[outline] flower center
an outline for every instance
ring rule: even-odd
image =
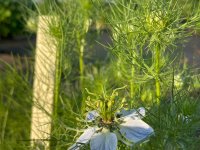
[[[111,132],[117,129],[117,122],[113,121],[115,120],[113,118],[112,121],[105,121],[102,119],[101,118],[98,124],[99,127],[101,128],[105,128],[110,130]]]

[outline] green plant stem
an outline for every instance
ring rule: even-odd
[[[84,57],[83,59],[84,53],[84,49],[85,41],[83,38],[81,41],[79,55],[79,63],[80,77],[80,87],[82,91],[83,81],[84,67]]]
[[[82,93],[84,89],[83,88],[83,83],[84,69],[84,51],[85,39],[81,39],[80,43],[79,54],[79,66],[80,78],[79,83],[80,81],[79,85],[80,83],[80,89]],[[85,101],[83,98],[81,104],[81,110],[83,114],[85,111]]]
[[[133,79],[135,71],[134,67],[132,65],[131,71],[131,75],[130,88],[130,93],[132,99],[134,96],[134,86]]]
[[[77,40],[80,40],[79,45],[79,64],[80,78],[80,89],[83,90],[83,83],[84,69],[84,53],[85,41],[84,37],[78,36],[79,39]],[[84,24],[84,29],[83,27],[85,34],[86,34],[88,30],[89,26],[88,19],[85,19]]]
[[[132,64],[131,70],[131,74],[130,87],[130,96],[132,100],[131,103],[131,109],[133,106],[133,99],[135,94],[134,89],[135,88],[134,85],[134,81],[133,81],[135,73],[135,69],[133,65]],[[134,61],[134,60],[133,59],[133,61]]]
[[[54,94],[53,111],[53,119],[54,121],[52,123],[51,132],[52,134],[52,131],[56,128],[57,124],[58,114],[58,107],[59,95],[60,87],[61,77],[61,73],[62,69],[61,71],[62,54],[62,49],[60,48],[59,47],[56,51],[56,58],[55,71],[56,69],[55,75],[55,79]],[[54,138],[54,136],[51,136],[52,143],[51,141],[50,144],[50,150],[52,150],[56,148],[57,143]]]
[[[2,144],[4,140],[5,133],[6,127],[8,116],[9,110],[7,109],[5,113],[4,120],[2,124],[2,131],[1,135],[0,144]]]
[[[61,50],[59,49],[57,49],[56,54],[56,67],[55,65],[56,69],[55,80],[54,97],[54,116],[53,114],[54,120],[57,119],[57,113],[58,105],[59,93],[60,89],[61,73]]]
[[[155,61],[155,65],[156,75],[155,79],[156,93],[156,100],[157,104],[160,104],[161,91],[160,82],[159,76],[160,72],[160,47],[158,43],[155,47],[156,48],[155,51],[155,58],[156,56]]]
[[[86,43],[84,35],[83,38],[82,36],[81,38],[80,35],[78,40],[80,40],[79,45],[79,63],[80,79],[80,88],[82,93],[84,89],[83,85],[84,83],[83,84],[84,80],[83,82],[84,72],[84,51],[85,43]],[[85,35],[88,31],[89,27],[89,21],[87,17],[84,21],[84,29],[83,27],[84,31],[84,33]],[[84,114],[85,110],[85,106],[86,107],[85,101],[86,100],[82,99],[81,109]]]

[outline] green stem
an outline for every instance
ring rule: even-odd
[[[134,84],[133,79],[135,72],[134,66],[132,66],[131,71],[131,75],[130,88],[130,95],[132,99],[134,96]]]
[[[80,83],[80,89],[82,93],[84,89],[83,88],[83,83],[84,69],[84,57],[83,59],[84,55],[84,47],[85,41],[83,38],[80,42],[79,55],[79,68],[80,78],[79,83],[80,81],[79,85]],[[81,110],[83,114],[85,111],[85,101],[83,98],[81,104]]]
[[[56,122],[52,122],[52,123],[51,134],[57,125],[57,120],[58,116],[58,105],[60,89],[61,75],[61,71],[63,70],[61,70],[62,54],[62,49],[60,48],[59,47],[56,51],[56,56],[55,73],[55,78],[54,82],[55,80],[54,92],[53,113],[53,120],[56,121]],[[52,150],[56,148],[57,143],[54,136],[54,132],[52,137],[51,135],[51,139],[52,141],[50,143],[50,150]]]
[[[131,104],[130,106],[132,109],[133,105],[133,99],[135,94],[134,89],[135,88],[133,79],[135,74],[135,69],[133,65],[132,64],[131,73],[130,88],[130,96],[132,100],[131,99]]]
[[[2,131],[1,135],[0,144],[2,144],[4,142],[5,132],[7,122],[9,110],[8,109],[10,108],[8,108],[5,113],[4,119],[2,123]]]
[[[155,65],[156,75],[155,79],[156,91],[156,101],[158,105],[160,102],[161,93],[160,82],[159,76],[160,72],[160,48],[159,43],[157,46],[156,44],[155,57],[156,57],[155,60]]]
[[[83,59],[84,53],[84,49],[85,41],[83,38],[81,41],[79,55],[79,63],[80,77],[80,85],[81,91],[83,87],[81,86],[83,86],[83,82],[84,68],[84,57]]]
[[[78,40],[80,40],[79,45],[79,63],[80,79],[80,88],[82,92],[84,90],[83,86],[84,82],[83,84],[84,80],[83,82],[84,72],[84,53],[85,41],[84,37],[85,39],[84,35],[82,38],[80,35]],[[89,20],[87,19],[85,19],[84,24],[84,29],[83,27],[85,34],[88,32],[89,24]],[[85,112],[85,104],[86,106],[85,101],[83,98],[82,101],[81,108],[82,112]]]
[[[80,38],[77,40],[80,40],[79,45],[79,64],[80,78],[80,89],[83,90],[83,83],[84,69],[84,57],[83,59],[84,55],[84,52],[85,40],[83,36],[82,38],[79,34],[78,38]],[[89,24],[89,20],[87,19],[85,19],[84,23],[84,27],[83,27],[85,34],[88,32]]]
[[[61,77],[61,58],[62,60],[61,55],[61,51],[63,50],[58,49],[56,52],[56,67],[55,65],[56,69],[55,80],[54,97],[54,120],[57,119],[58,102],[59,96],[60,87]]]
[[[135,71],[134,64],[134,58],[132,61],[131,71],[131,75],[130,86],[130,96],[132,100],[131,99],[131,103],[130,107],[133,108],[133,99],[135,95],[135,89],[133,88],[136,88],[134,82]]]

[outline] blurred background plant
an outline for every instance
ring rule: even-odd
[[[0,100],[0,136],[1,134],[0,143],[0,149],[10,150],[15,149],[27,149],[29,146],[29,138],[30,128],[31,116],[32,94],[32,83],[33,71],[31,66],[31,61],[26,59],[21,59],[17,58],[12,65],[12,66],[8,64],[1,61],[0,64]]]
[[[192,35],[196,26],[199,21],[199,12],[194,7],[199,7],[194,3],[183,3],[181,7],[179,1],[174,2],[170,1],[155,1],[157,0],[138,2],[140,1],[132,1],[120,0],[115,3],[110,5],[111,12],[107,15],[107,20],[112,30],[114,47],[111,47],[111,51],[118,57],[117,64],[121,63],[121,67],[118,67],[118,71],[129,81],[130,93],[130,97],[132,98],[136,95],[133,93],[142,94],[141,88],[142,86],[145,93],[147,89],[143,87],[149,86],[149,82],[155,86],[153,95],[153,103],[160,103],[160,99],[166,90],[167,89],[163,89],[166,85],[170,86],[169,82],[172,78],[173,74],[173,70],[172,68],[176,66],[180,59],[181,53],[177,47],[179,43],[183,43],[185,38]],[[185,7],[187,6],[188,12],[186,16],[185,12]]]
[[[28,9],[27,11],[26,7],[31,7],[32,3],[32,1],[21,0],[19,1],[11,0],[7,0],[5,1],[0,1],[0,22],[1,26],[0,31],[0,38],[3,38],[15,36],[19,34],[22,34],[27,30],[25,29],[26,25],[26,21],[25,19],[28,15]]]

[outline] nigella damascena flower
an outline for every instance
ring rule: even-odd
[[[103,121],[100,116],[98,112],[99,111],[94,110],[88,113],[85,119],[89,122],[95,122],[99,123],[97,125],[92,127],[88,127],[84,132],[77,140],[75,144],[71,146],[68,150],[78,150],[83,146],[89,143],[90,143],[90,149],[93,150],[116,150],[117,148],[117,141],[119,140],[129,146],[146,141],[154,132],[153,128],[148,125],[148,124],[141,120],[144,117],[145,113],[145,109],[142,107],[137,110],[133,109],[128,111],[127,110],[123,110],[119,113],[116,114],[116,118],[111,122],[108,123]]]

